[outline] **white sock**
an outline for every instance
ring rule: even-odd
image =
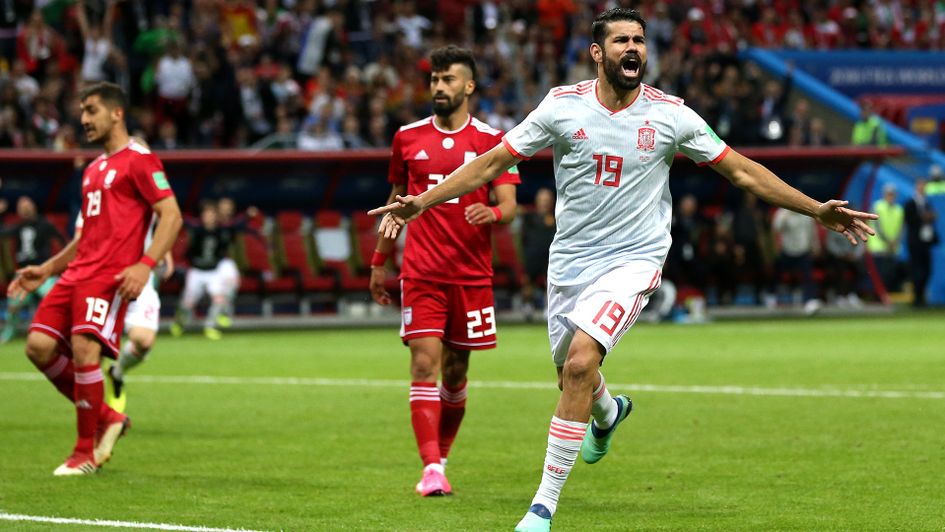
[[[618,407],[606,387],[604,377],[599,371],[600,383],[593,393],[592,416],[596,427],[600,429],[607,429],[615,422],[618,414]]]
[[[425,473],[428,470],[434,470],[440,473],[440,474],[444,474],[445,472],[445,465],[441,464],[432,463],[425,466],[424,469]]]
[[[225,303],[212,302],[209,309],[205,319],[204,328],[217,328],[217,317],[224,311]]]
[[[531,504],[540,504],[546,507],[554,515],[560,493],[575,462],[587,427],[587,423],[564,420],[553,416],[549,429],[548,442],[541,483]]]
[[[147,353],[142,354],[138,354],[133,342],[128,339],[121,348],[117,362],[114,366],[114,370],[115,376],[119,379],[123,379],[124,373],[142,362]]]

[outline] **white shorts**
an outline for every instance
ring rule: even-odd
[[[203,270],[195,268],[190,268],[186,274],[182,298],[182,304],[189,309],[195,306],[202,296],[206,293],[211,297],[228,295],[227,284],[227,279],[220,272],[220,265],[215,270]]]
[[[557,368],[564,365],[572,338],[577,329],[581,329],[602,345],[608,353],[616,346],[622,336],[636,321],[651,295],[660,285],[661,271],[648,262],[620,266],[587,283],[571,286],[548,285],[548,329],[553,359]]]
[[[235,262],[232,258],[226,257],[221,260],[216,269],[217,272],[221,275],[225,290],[227,290],[231,295],[236,293],[239,287],[240,281],[240,274],[237,266]]]
[[[159,296],[154,286],[154,284],[149,277],[149,281],[145,286],[138,298],[130,303],[127,308],[124,327],[126,332],[133,327],[140,327],[152,330],[157,331],[159,327],[160,309],[161,305]]]

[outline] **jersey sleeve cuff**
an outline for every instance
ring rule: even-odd
[[[722,152],[712,160],[707,162],[699,163],[698,162],[698,166],[706,166],[718,164],[731,150],[731,147],[726,145]]]
[[[507,139],[507,137],[502,137],[501,141],[503,144],[509,151],[512,155],[520,159],[527,160],[531,158],[523,155],[519,151],[515,149]]]

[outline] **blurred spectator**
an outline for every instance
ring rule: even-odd
[[[888,183],[883,187],[883,196],[874,202],[871,208],[871,212],[876,213],[880,218],[870,224],[877,233],[867,241],[867,246],[873,258],[879,275],[886,290],[896,292],[900,290],[900,277],[899,252],[902,241],[904,226],[904,209],[896,201],[896,188],[894,184]]]
[[[913,197],[905,204],[904,211],[905,224],[907,228],[907,242],[909,254],[910,272],[913,285],[913,307],[926,307],[926,288],[931,272],[931,250],[940,241],[935,228],[936,213],[925,194],[926,181],[922,179],[917,179]]]
[[[418,50],[424,48],[424,32],[432,28],[432,24],[430,20],[416,12],[416,3],[411,0],[405,0],[403,1],[394,3],[395,10],[399,9],[395,21],[396,26],[403,36],[406,44],[411,47]]]
[[[790,69],[783,83],[777,80],[769,80],[765,83],[763,95],[760,106],[760,135],[763,140],[769,143],[781,143],[787,135],[790,122],[787,116],[786,106],[792,83],[792,77]]]
[[[15,110],[10,107],[0,108],[0,148],[19,148],[23,146],[24,142],[23,136],[17,126],[17,119]]]
[[[371,147],[369,143],[361,137],[359,130],[360,124],[356,116],[352,114],[347,114],[343,121],[343,127],[341,136],[343,143],[345,149],[362,149]]]
[[[191,2],[154,2],[102,0],[0,1],[0,72],[8,65],[16,109],[15,126],[6,121],[5,143],[16,137],[25,148],[44,142],[29,131],[35,98],[43,94],[65,124],[66,106],[83,80],[110,79],[127,86],[131,99],[128,117],[138,116],[146,106],[155,113],[154,126],[140,125],[153,136],[163,121],[175,121],[180,146],[242,147],[287,125],[273,109],[282,105],[296,134],[307,113],[318,114],[326,97],[334,103],[333,127],[337,132],[345,115],[356,112],[360,135],[372,145],[387,147],[396,128],[429,113],[426,89],[428,64],[419,52],[445,40],[474,46],[484,68],[476,115],[503,122],[519,121],[534,108],[552,86],[594,77],[597,66],[588,58],[589,23],[603,4],[558,0],[500,2],[463,0],[386,2],[362,0],[195,0]],[[719,136],[732,145],[784,144],[815,146],[832,144],[822,118],[810,113],[798,127],[797,109],[784,109],[791,82],[767,81],[757,66],[739,61],[737,52],[750,44],[775,48],[818,49],[844,47],[942,50],[945,46],[942,9],[923,2],[802,2],[782,0],[767,2],[697,2],[688,4],[654,0],[637,5],[647,18],[650,62],[645,81],[682,98],[705,117]],[[246,91],[237,90],[236,71],[249,67],[273,98],[262,95],[262,110],[240,127],[246,114],[239,111]],[[884,133],[868,123],[858,144],[885,144]],[[0,111],[6,108],[7,79],[0,73]],[[378,97],[385,117],[368,107]]]
[[[526,314],[530,315],[533,309],[544,309],[543,288],[547,271],[549,256],[549,249],[556,231],[555,211],[555,200],[554,193],[549,188],[540,188],[536,193],[534,201],[534,211],[526,212],[521,218],[521,224],[520,233],[522,241],[525,275],[522,285],[522,298]]]
[[[945,173],[942,168],[937,163],[930,166],[928,173],[929,177],[926,187],[926,195],[928,196],[945,195]]]
[[[813,262],[820,252],[819,236],[817,226],[812,218],[780,207],[774,214],[772,227],[779,249],[775,271],[776,293],[782,293],[781,286],[784,285],[790,288],[799,289],[803,302],[804,311],[809,314],[817,312],[822,304],[816,297],[816,288],[813,281]]]
[[[863,260],[865,249],[862,245],[852,245],[845,235],[832,231],[827,231],[824,245],[826,253],[824,263],[825,275],[824,286],[828,287],[827,300],[841,307],[859,308],[863,306],[859,295],[859,288],[865,276],[865,271]]]
[[[253,143],[264,137],[272,131],[275,111],[274,98],[268,84],[259,81],[253,69],[248,67],[241,67],[237,73],[237,79],[243,123],[248,143]]]
[[[707,254],[704,258],[706,265],[706,297],[708,304],[713,305],[721,304],[728,305],[732,304],[735,300],[737,284],[736,269],[732,267],[735,262],[735,246],[732,234],[731,217],[724,217],[714,226],[714,231],[709,243]]]
[[[17,103],[24,109],[30,108],[35,98],[40,93],[40,86],[36,79],[29,75],[26,71],[25,63],[22,59],[16,58],[13,63],[9,78],[9,80],[17,96]]]
[[[813,117],[810,121],[809,128],[807,132],[807,136],[804,143],[806,146],[819,147],[832,146],[834,143],[827,131],[825,121],[819,117]]]
[[[154,140],[150,143],[152,149],[159,150],[172,150],[180,148],[177,138],[177,130],[174,122],[166,121],[159,126],[158,133],[158,138]]]
[[[873,113],[872,104],[867,101],[863,101],[860,108],[860,118],[854,123],[851,140],[851,143],[856,146],[874,146],[885,147],[887,143],[885,127],[881,118]]]
[[[36,144],[44,146],[51,146],[53,139],[59,128],[58,114],[56,108],[49,100],[44,97],[38,97],[34,102],[34,111],[30,121],[31,126],[28,135],[30,135]]]
[[[188,103],[191,92],[195,84],[195,80],[191,60],[182,53],[182,43],[176,39],[172,39],[167,45],[167,52],[159,59],[155,72],[155,81],[157,89],[156,120],[159,125],[167,120],[173,121],[178,131],[188,131],[190,126]]]
[[[44,21],[41,10],[37,9],[31,13],[28,21],[22,25],[17,38],[17,57],[24,62],[26,72],[42,82],[44,78],[47,64],[66,60],[64,44],[60,35]]]
[[[757,197],[746,191],[743,195],[741,204],[732,217],[732,234],[734,242],[733,255],[736,271],[736,278],[739,283],[751,288],[752,302],[760,301],[763,289],[767,286],[770,274],[771,262],[768,251],[770,239],[770,230],[767,223],[767,217],[763,209],[758,203]]]
[[[114,15],[115,3],[111,1],[106,2],[104,17],[102,23],[96,20],[89,22],[85,1],[81,0],[76,4],[76,20],[79,27],[84,48],[81,66],[81,80],[85,82],[94,82],[106,80],[105,64],[113,53],[111,40],[112,22]]]
[[[339,151],[344,149],[344,142],[341,135],[329,128],[329,123],[325,120],[311,120],[309,124],[298,136],[298,148],[302,150],[311,151]]]
[[[671,227],[672,245],[664,268],[665,276],[673,280],[680,289],[685,287],[692,288],[702,291],[705,287],[705,274],[704,263],[700,257],[701,253],[700,246],[706,230],[707,224],[698,211],[698,203],[696,197],[690,194],[683,197],[673,211],[673,218]]]

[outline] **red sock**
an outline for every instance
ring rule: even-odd
[[[464,417],[467,393],[467,383],[465,379],[457,388],[451,388],[444,384],[439,389],[441,408],[441,415],[439,427],[439,446],[441,457],[446,458],[458,432],[461,422]]]
[[[56,388],[61,393],[71,402],[74,401],[75,370],[72,360],[60,354],[45,367],[40,369]]]
[[[436,387],[436,383],[426,382],[411,382],[410,399],[411,419],[420,455],[424,465],[435,464],[440,464],[440,455],[438,439],[438,429],[440,422],[441,407],[439,394]]]
[[[75,402],[77,417],[78,440],[76,445],[75,452],[85,454],[92,454],[94,447],[94,439],[102,406],[104,395],[104,381],[103,374],[99,365],[88,365],[75,368]]]

